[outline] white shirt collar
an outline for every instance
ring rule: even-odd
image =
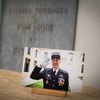
[[[57,72],[55,74],[56,76],[59,70],[59,67],[57,70],[54,69],[52,70]]]

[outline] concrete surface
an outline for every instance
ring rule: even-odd
[[[7,70],[2,70],[1,68],[0,73],[0,100],[47,100],[45,99],[50,100],[100,100],[99,98],[100,98],[99,94],[98,96],[85,93],[73,93],[69,92],[67,97],[61,97],[46,95],[32,94],[31,89],[32,88],[24,87],[23,88],[20,84],[21,80],[21,73]]]

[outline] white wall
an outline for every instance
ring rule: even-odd
[[[85,51],[86,55],[85,60],[85,66],[84,75],[83,86],[86,86],[98,89],[100,89],[100,0],[79,0],[78,16],[77,23],[76,35],[75,50],[80,50]]]

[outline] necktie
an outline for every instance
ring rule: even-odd
[[[53,71],[53,75],[55,76],[56,72],[57,71]]]

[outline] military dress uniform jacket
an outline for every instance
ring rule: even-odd
[[[41,69],[43,69],[36,66],[30,76],[32,79],[37,79],[35,80],[42,79],[43,79],[44,88],[50,89],[61,90],[68,91],[69,82],[69,78],[68,73],[60,69],[59,68],[58,72],[56,76],[55,73],[54,73],[52,68],[45,68],[42,72]]]

